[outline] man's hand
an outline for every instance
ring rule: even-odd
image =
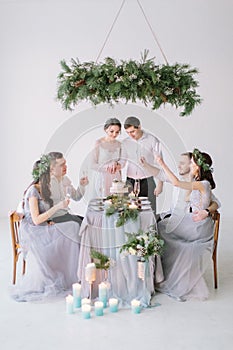
[[[204,210],[197,210],[193,212],[192,219],[194,222],[198,222],[203,220],[207,218],[208,217],[208,213],[207,211],[203,209]]]
[[[87,176],[85,176],[81,178],[80,181],[80,186],[85,186],[89,184],[89,181]]]

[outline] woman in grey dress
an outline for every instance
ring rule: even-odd
[[[209,206],[211,199],[211,189],[215,189],[215,183],[212,176],[212,162],[211,158],[208,154],[195,149],[192,156],[191,172],[193,176],[193,182],[188,182],[180,181],[170,170],[160,157],[157,161],[165,172],[173,185],[188,191],[190,207],[189,211],[182,216],[179,221],[171,216],[170,218],[163,220],[158,223],[158,229],[161,236],[165,242],[165,249],[162,260],[164,275],[164,281],[156,286],[157,290],[170,296],[180,301],[184,301],[190,299],[195,299],[204,300],[208,298],[208,288],[203,276],[211,257],[213,242],[213,222],[210,216],[199,222],[194,222],[192,218],[192,213],[196,210],[205,209]]]
[[[78,240],[79,226],[78,222],[68,222],[55,224],[49,219],[57,210],[68,207],[69,202],[68,198],[54,205],[50,197],[50,161],[48,156],[42,156],[40,160],[35,163],[33,170],[33,176],[34,180],[25,192],[24,199],[24,217],[20,226],[20,239],[23,252],[28,260],[26,273],[19,281],[16,286],[12,286],[10,293],[15,300],[22,301],[40,300],[46,297],[61,295],[66,295],[72,286],[72,283],[77,282],[77,274],[79,251],[79,242]]]

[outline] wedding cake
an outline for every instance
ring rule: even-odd
[[[126,193],[128,192],[128,188],[123,181],[117,180],[113,180],[112,185],[110,188],[110,193],[115,193],[119,194]]]

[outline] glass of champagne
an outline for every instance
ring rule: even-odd
[[[140,183],[139,179],[136,179],[134,185],[134,190],[133,191],[136,198],[138,198],[140,191]]]

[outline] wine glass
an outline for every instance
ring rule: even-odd
[[[140,183],[139,179],[136,179],[134,184],[134,188],[133,191],[136,198],[138,198],[138,196],[140,192]]]

